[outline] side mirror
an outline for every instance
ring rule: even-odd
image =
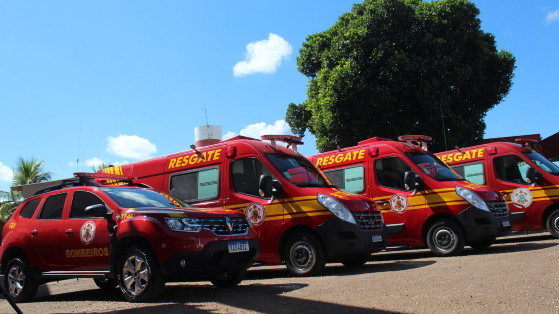
[[[94,204],[96,205],[91,205],[86,207],[84,211],[88,216],[93,217],[108,217],[111,213],[111,211],[103,204]]]
[[[540,173],[532,167],[529,167],[526,172],[526,175],[528,183],[533,184],[540,184],[543,180],[541,173]]]
[[[261,175],[259,182],[259,192],[260,196],[267,198],[271,197],[271,201],[280,197],[283,193],[283,189],[281,185],[278,181],[272,179],[272,176],[268,175]]]
[[[415,192],[420,191],[424,189],[424,182],[422,178],[414,172],[412,171],[406,171],[404,175],[404,186],[407,191],[412,190]]]

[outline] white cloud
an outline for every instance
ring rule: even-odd
[[[105,162],[103,160],[97,157],[92,157],[94,158],[87,159],[85,162],[86,165],[90,167],[96,167],[100,165]]]
[[[121,157],[134,159],[138,160],[148,158],[157,151],[157,147],[146,139],[139,137],[135,135],[125,135],[121,134],[116,137],[107,137],[108,142],[107,151]]]
[[[222,138],[224,140],[229,139],[237,135],[237,134],[231,131],[229,131],[223,135]]]
[[[548,13],[546,17],[546,23],[549,24],[559,21],[559,10],[555,10],[555,11],[548,12]]]
[[[287,134],[291,131],[288,125],[284,120],[278,120],[273,124],[267,124],[263,122],[252,124],[242,129],[240,132],[241,135],[255,138],[260,139],[260,135],[281,134]]]
[[[281,65],[282,60],[288,57],[292,54],[292,46],[285,40],[276,34],[270,33],[268,39],[249,43],[246,47],[246,60],[238,62],[233,68],[234,76],[243,76],[255,73],[275,73],[277,68]]]
[[[0,181],[12,182],[13,177],[13,173],[12,169],[6,166],[2,163],[0,161]]]

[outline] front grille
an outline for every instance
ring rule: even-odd
[[[220,218],[202,218],[201,220],[203,223],[203,228],[211,231],[218,235],[233,235],[246,234],[248,231],[249,225],[245,217],[228,217],[233,231],[230,231],[226,221],[227,217],[222,217]]]
[[[495,201],[486,201],[486,203],[490,210],[493,216],[500,217],[506,216],[509,214],[509,210],[507,204],[505,200],[497,200]]]
[[[368,231],[379,230],[383,228],[383,222],[382,215],[380,211],[352,211],[352,213],[355,218],[357,223],[361,230]]]

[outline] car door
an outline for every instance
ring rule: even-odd
[[[69,271],[78,271],[109,270],[109,242],[108,223],[106,218],[92,215],[84,211],[88,206],[101,204],[107,206],[105,202],[99,197],[90,191],[83,191],[77,190],[72,193],[68,217],[64,221],[64,240],[62,243],[64,250],[65,265]]]
[[[28,231],[31,237],[32,249],[36,260],[29,261],[32,265],[36,265],[41,271],[52,271],[63,270],[66,262],[64,248],[61,244],[64,239],[64,223],[62,219],[63,211],[68,193],[58,193],[47,197],[37,217],[29,227]]]

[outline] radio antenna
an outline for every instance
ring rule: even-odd
[[[207,126],[209,125],[208,120],[206,107],[205,106],[201,109],[204,111],[206,120],[206,124]]]

